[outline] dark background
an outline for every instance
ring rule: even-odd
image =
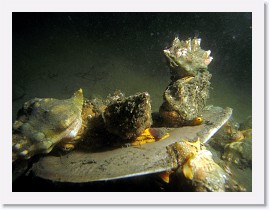
[[[162,100],[162,94],[169,81],[169,71],[163,55],[163,49],[169,46],[176,35],[181,39],[196,36],[202,38],[202,49],[211,50],[211,56],[215,58],[209,66],[209,70],[212,74],[212,92],[211,103],[217,102],[220,106],[229,106],[245,110],[244,106],[250,105],[247,109],[251,110],[252,66],[252,17],[251,13],[13,13],[13,98],[15,102],[13,106],[14,114],[23,102],[34,97],[69,97],[79,87],[83,88],[87,97],[94,94],[104,97],[116,89],[120,89],[129,94],[133,94],[137,91],[149,91],[152,97],[154,110],[158,110]],[[79,77],[88,73],[87,79]],[[246,110],[245,115],[250,114]],[[243,95],[247,97],[242,99]]]
[[[169,70],[163,55],[163,49],[170,46],[173,39],[177,36],[181,39],[197,37],[202,38],[201,47],[205,50],[211,50],[211,55],[214,59],[209,66],[209,71],[213,75],[211,80],[212,86],[209,104],[232,107],[237,120],[241,121],[251,114],[252,70],[252,13],[246,13],[13,13],[12,20],[12,55],[13,72],[12,76],[13,82],[13,120],[15,120],[17,111],[25,101],[35,97],[48,97],[65,98],[70,97],[75,90],[82,87],[86,97],[105,96],[117,89],[122,90],[128,95],[141,91],[149,91],[152,101],[153,111],[157,111],[162,102],[162,94],[170,80]],[[29,189],[38,190],[37,184],[42,182],[23,177],[12,186],[19,191],[25,188],[28,182],[33,184]],[[45,186],[51,186],[45,183]]]
[[[252,17],[251,13],[13,13],[13,54],[14,76],[16,76],[16,68],[20,66],[18,62],[22,55],[27,56],[39,56],[38,54],[32,55],[32,48],[39,48],[40,39],[44,43],[47,49],[39,49],[41,55],[44,50],[50,53],[63,53],[70,47],[68,43],[83,43],[90,40],[97,43],[101,42],[110,44],[115,42],[119,47],[116,52],[123,53],[129,53],[124,56],[132,56],[141,54],[140,59],[146,63],[151,55],[151,62],[158,62],[164,48],[170,45],[175,36],[179,36],[180,40],[195,36],[202,38],[202,49],[211,49],[214,58],[213,62],[209,67],[213,75],[224,76],[231,78],[231,85],[241,88],[251,88],[251,82],[252,24],[251,26]],[[156,51],[155,55],[151,54]]]

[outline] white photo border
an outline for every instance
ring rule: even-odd
[[[264,163],[265,159],[264,140],[264,64],[264,1],[260,0],[221,0],[217,1],[211,0],[138,0],[134,1],[116,0],[92,0],[88,1],[80,0],[67,0],[63,1],[59,0],[50,1],[40,0],[1,0],[1,15],[0,19],[2,28],[0,33],[1,41],[0,49],[1,53],[1,65],[0,69],[1,73],[0,81],[1,101],[0,105],[1,115],[1,144],[0,151],[1,171],[0,175],[1,185],[1,194],[2,203],[7,204],[194,204],[265,204],[265,174]],[[12,12],[97,12],[95,11],[110,12],[122,12],[126,11],[131,12],[252,12],[252,86],[253,140],[252,154],[253,158],[252,171],[252,192],[238,193],[197,193],[171,192],[159,193],[142,192],[138,193],[132,192],[127,193],[109,192],[102,193],[98,192],[12,192],[12,156],[11,152],[12,98]]]

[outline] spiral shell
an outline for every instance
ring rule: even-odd
[[[71,139],[75,138],[82,125],[82,120],[81,115],[83,104],[83,94],[81,88],[69,99],[61,100],[50,98],[45,98],[43,99],[37,98],[27,101],[19,112],[17,120],[13,123],[13,156],[18,157],[29,158],[36,154],[43,153],[49,153],[57,143],[63,140]]]

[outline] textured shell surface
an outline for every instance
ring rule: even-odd
[[[142,133],[145,129],[150,127],[152,123],[151,112],[150,94],[146,92],[142,92],[144,93],[139,93],[126,98],[121,99],[113,101],[108,106],[105,110],[103,117],[105,122],[106,129],[111,133],[116,135],[124,139],[133,139]]]
[[[192,178],[193,185],[197,186],[198,189],[203,189],[206,191],[225,191],[226,174],[224,170],[216,163],[214,161],[212,158],[212,154],[210,151],[206,150],[200,150],[197,155],[192,158],[190,158],[188,162],[184,165],[188,165],[188,166],[191,171],[192,175],[191,180]]]
[[[180,40],[177,36],[172,43],[171,47],[167,49],[164,50],[164,54],[168,61],[170,65],[172,72],[171,72],[176,79],[178,79],[184,76],[193,76],[203,69],[207,69],[207,67],[211,62],[214,58],[210,56],[211,51],[210,50],[206,51],[200,48],[201,39],[200,38],[196,38],[184,40]]]
[[[181,119],[179,119],[180,123],[184,124],[198,116],[201,111],[204,107],[209,96],[209,91],[211,74],[207,72],[202,72],[204,73],[200,73],[194,77],[184,78],[178,80],[174,82],[168,86],[164,93],[164,100],[167,105],[167,111],[175,111],[179,114]]]
[[[51,151],[54,145],[64,139],[71,139],[75,137],[82,125],[82,120],[81,115],[83,103],[83,96],[81,88],[70,99],[62,100],[50,98],[46,98],[42,99],[36,98],[26,102],[21,110],[17,119],[13,125],[13,132],[15,137],[13,137],[13,152],[14,152],[21,156],[28,158],[38,153],[47,153]]]

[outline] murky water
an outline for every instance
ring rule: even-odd
[[[230,107],[234,109],[233,117],[235,121],[241,123],[251,114],[252,103],[251,84],[252,80],[251,67],[251,40],[252,36],[251,13],[13,13],[13,72],[12,76],[13,82],[13,122],[16,117],[16,113],[25,101],[37,97],[68,98],[75,90],[82,88],[86,98],[99,97],[104,97],[118,89],[129,95],[148,90],[151,96],[153,112],[157,112],[163,100],[162,95],[170,80],[170,73],[162,51],[170,45],[175,36],[184,39],[191,37],[202,37],[201,47],[206,50],[210,49],[214,59],[209,66],[209,71],[212,75],[210,97],[207,103],[223,107]],[[104,191],[112,189],[115,184],[103,185],[101,190],[99,185],[91,186],[97,191]],[[245,171],[249,186],[246,187],[251,191],[251,169]],[[157,191],[161,189],[158,185],[149,185],[146,190]],[[15,191],[22,190],[20,180],[13,185]],[[125,187],[121,190],[139,191],[137,188]],[[71,188],[67,186],[66,191],[74,189],[79,186]],[[131,187],[133,181],[126,181]],[[38,190],[33,185],[29,189]],[[66,190],[61,185],[59,189]],[[169,187],[164,190],[171,191]],[[32,185],[31,181],[24,177]],[[45,190],[41,186],[40,191]]]

